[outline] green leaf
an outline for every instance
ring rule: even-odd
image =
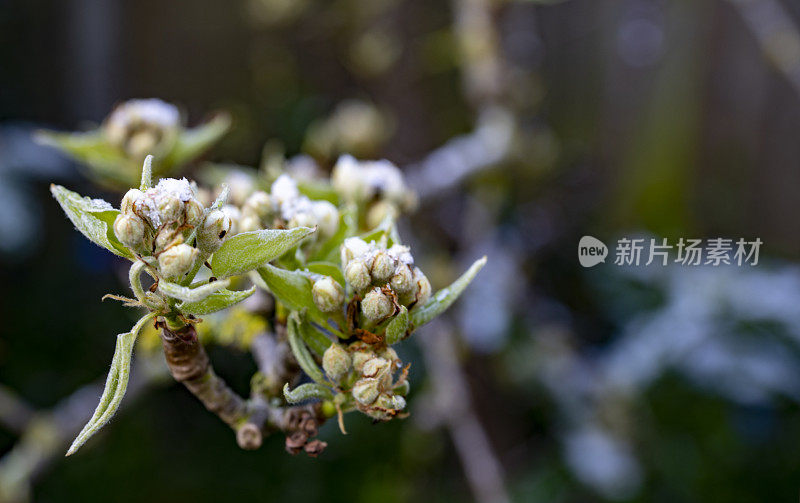
[[[306,310],[307,315],[316,321],[324,322],[328,317],[320,312],[313,301],[312,288],[312,283],[307,273],[300,271],[289,271],[267,264],[258,269],[259,274],[275,298],[291,310],[300,311]]]
[[[152,174],[152,168],[153,156],[149,155],[144,159],[143,165],[140,186],[140,190],[144,191],[153,187]]]
[[[110,251],[115,254],[126,258],[133,259],[133,255],[116,237],[113,230],[113,224],[119,212],[108,203],[102,200],[86,198],[59,185],[50,185],[51,192],[70,220],[81,233],[94,243]]]
[[[307,383],[297,386],[294,390],[290,390],[288,382],[286,383],[283,389],[284,397],[289,404],[294,404],[312,399],[328,400],[333,399],[333,393],[328,387],[315,383]]]
[[[187,314],[204,315],[220,311],[238,303],[247,298],[255,292],[255,285],[249,289],[241,291],[232,291],[225,289],[213,293],[204,299],[196,302],[182,302],[177,306],[180,311]]]
[[[392,345],[402,340],[405,336],[409,326],[409,316],[407,308],[405,306],[401,306],[400,312],[391,320],[386,329],[386,345]]]
[[[107,142],[100,129],[81,133],[66,133],[50,131],[38,131],[35,138],[38,143],[56,148],[67,154],[84,166],[89,168],[89,173],[95,180],[105,184],[109,184],[117,188],[124,187],[129,187],[138,182],[140,163],[127,158],[121,150]]]
[[[320,356],[329,348],[332,343],[330,339],[313,324],[306,320],[302,320],[299,324],[300,335],[308,347],[315,353]]]
[[[330,262],[314,262],[306,264],[305,269],[308,272],[324,276],[330,276],[343,287],[345,286],[345,280],[342,272],[338,265]]]
[[[299,317],[296,312],[289,316],[287,327],[287,336],[290,347],[295,358],[302,369],[311,379],[320,384],[324,384],[325,380],[324,375],[306,346],[299,332]]]
[[[164,161],[164,165],[170,167],[177,166],[193,160],[220,140],[228,130],[231,124],[231,118],[226,114],[220,114],[210,121],[198,127],[182,131],[176,140],[175,144],[170,152],[166,157]]]
[[[214,293],[227,287],[231,284],[229,279],[215,281],[193,288],[169,282],[161,278],[158,283],[158,290],[171,297],[185,302],[194,303],[198,303],[206,299]]]
[[[299,227],[287,230],[275,229],[266,229],[238,234],[225,241],[212,257],[212,271],[216,277],[228,277],[242,274],[255,269],[280,256],[297,245],[305,238],[316,230],[305,227]]]
[[[139,320],[129,333],[118,334],[115,351],[110,370],[106,381],[105,388],[94,414],[75,439],[67,452],[67,456],[74,454],[85,442],[102,428],[115,414],[125,394],[129,378],[131,357],[135,341],[141,328],[154,317],[156,313],[150,313]]]
[[[414,328],[416,328],[430,321],[450,307],[461,294],[485,264],[487,260],[485,256],[478,260],[464,273],[448,287],[438,291],[436,294],[423,305],[412,309],[411,316],[411,322]]]

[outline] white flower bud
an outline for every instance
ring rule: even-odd
[[[391,365],[389,361],[383,358],[377,357],[370,359],[363,364],[361,375],[364,377],[373,377],[378,378],[380,377],[389,371]]]
[[[229,204],[223,206],[221,210],[230,220],[230,228],[228,233],[230,237],[239,233],[239,223],[241,219],[241,213],[239,209],[235,206]]]
[[[392,409],[397,410],[403,410],[406,406],[406,401],[404,397],[399,395],[393,395],[392,398]]]
[[[396,262],[388,253],[381,251],[376,254],[372,262],[371,273],[372,280],[377,284],[382,285],[388,282],[392,277],[396,268]]]
[[[162,222],[172,222],[177,221],[180,219],[183,206],[181,200],[176,197],[166,196],[162,196],[158,201],[158,210],[161,216]]]
[[[335,234],[339,225],[339,213],[336,207],[331,203],[327,201],[314,201],[313,203],[312,210],[316,219],[316,222],[319,227],[319,232],[322,237],[329,237]]]
[[[356,401],[363,405],[368,406],[375,402],[380,392],[379,389],[379,383],[377,379],[371,378],[366,378],[360,380],[355,383],[352,389],[352,395]]]
[[[315,282],[312,288],[312,294],[314,303],[321,311],[326,313],[333,312],[341,308],[344,301],[344,291],[340,284],[330,277],[326,277]]]
[[[261,220],[267,219],[272,214],[273,210],[272,201],[269,195],[263,191],[256,191],[247,198],[242,208],[242,213],[245,215],[250,214],[255,216]]]
[[[157,252],[165,249],[171,245],[175,244],[179,244],[183,242],[183,237],[176,229],[174,225],[169,225],[162,228],[155,237],[155,246],[154,250]]]
[[[140,250],[144,248],[145,228],[144,221],[134,214],[119,214],[116,218],[113,226],[114,232],[116,236],[122,244],[129,248],[136,250]]]
[[[129,189],[126,193],[121,202],[121,207],[120,209],[122,213],[130,213],[134,211],[134,206],[137,201],[144,197],[144,193],[138,189]]]
[[[197,246],[206,253],[212,253],[220,247],[224,239],[230,234],[231,224],[231,220],[222,210],[213,210],[208,215],[198,231],[197,236]]]
[[[352,362],[354,370],[358,373],[361,374],[364,364],[369,360],[375,357],[376,355],[369,345],[361,341],[357,341],[349,345],[347,349],[352,355]]]
[[[281,206],[289,203],[300,196],[299,190],[295,181],[288,175],[282,173],[273,183],[271,187],[271,198],[275,201],[276,205]]]
[[[343,155],[337,161],[332,171],[331,178],[332,184],[335,190],[341,195],[343,199],[350,201],[358,201],[366,199],[368,188],[364,181],[362,171],[358,161],[350,155]]]
[[[361,304],[361,310],[363,315],[370,321],[377,322],[385,319],[393,314],[394,310],[394,306],[392,300],[389,296],[382,292],[381,288],[375,287],[366,294]]]
[[[367,228],[372,229],[378,227],[388,215],[396,215],[399,213],[395,205],[392,202],[381,200],[370,205],[367,211],[366,220]]]
[[[317,225],[316,219],[313,213],[309,212],[298,212],[289,220],[287,224],[287,228],[306,227],[312,228]]]
[[[323,353],[322,366],[327,376],[334,382],[338,382],[350,371],[352,364],[352,357],[341,345],[334,343]]]
[[[345,269],[345,278],[348,284],[350,284],[355,291],[362,292],[370,286],[371,280],[368,268],[364,262],[360,260],[352,260]]]
[[[159,140],[157,132],[149,130],[143,130],[135,133],[129,138],[125,146],[126,151],[133,159],[141,159],[154,152],[158,146]]]
[[[396,270],[390,281],[390,285],[392,289],[397,295],[401,297],[411,292],[413,288],[413,274],[409,266],[405,264],[400,264]]]
[[[194,228],[201,224],[204,213],[203,205],[196,199],[191,199],[185,203],[186,224]]]
[[[175,280],[180,278],[187,273],[191,269],[198,254],[198,250],[186,244],[178,244],[162,252],[158,257],[159,269],[164,277]]]
[[[371,247],[368,243],[357,237],[346,238],[340,249],[342,267],[346,267],[349,262],[355,258],[366,254],[370,251]]]
[[[419,268],[415,267],[414,270],[414,281],[417,286],[416,301],[416,305],[423,305],[429,300],[432,290],[431,285],[428,279]]]
[[[259,230],[262,228],[260,219],[257,216],[250,214],[243,216],[239,223],[238,229],[239,233],[241,233]]]

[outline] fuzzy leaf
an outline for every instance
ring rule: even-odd
[[[295,404],[301,402],[312,399],[318,399],[325,400],[333,399],[333,393],[328,387],[315,383],[307,383],[297,386],[294,390],[290,390],[288,383],[285,383],[283,390],[284,396],[287,402],[291,404]]]
[[[342,271],[337,265],[330,262],[314,262],[306,264],[305,269],[308,272],[324,276],[330,276],[343,287],[345,286],[345,280]]]
[[[194,303],[198,303],[206,299],[214,293],[220,290],[227,288],[230,284],[230,279],[220,280],[209,283],[193,288],[187,286],[183,286],[160,279],[158,283],[158,290],[171,297],[185,302]]]
[[[165,159],[164,164],[168,166],[177,166],[190,161],[199,156],[206,150],[221,139],[223,135],[227,132],[231,124],[230,116],[224,114],[220,114],[210,121],[200,126],[182,131],[178,137],[172,149]]]
[[[450,307],[466,288],[485,264],[487,259],[484,255],[484,257],[474,262],[470,268],[448,287],[440,290],[430,299],[423,305],[412,309],[411,316],[411,322],[414,328],[416,328],[430,321]]]
[[[98,182],[118,188],[123,187],[129,187],[138,182],[140,170],[140,163],[127,158],[121,150],[110,144],[99,129],[81,133],[66,133],[50,131],[38,131],[35,137],[36,141],[41,144],[57,148],[77,161],[84,167],[89,168],[89,175]]]
[[[356,216],[357,210],[353,205],[348,205],[340,211],[340,221],[338,229],[336,233],[322,243],[318,250],[313,253],[312,260],[318,261],[339,262],[339,253],[340,247],[346,238],[354,235],[357,231],[357,223]]]
[[[315,353],[320,356],[329,348],[332,343],[330,339],[313,324],[310,322],[303,320],[299,325],[300,335],[308,347]]]
[[[129,378],[131,357],[134,345],[139,332],[144,325],[156,315],[154,313],[150,313],[139,320],[129,333],[118,334],[114,355],[103,393],[94,414],[75,439],[67,452],[67,456],[74,454],[85,442],[102,428],[115,414],[125,394]]]
[[[152,172],[152,168],[153,156],[149,155],[144,159],[143,165],[140,186],[140,190],[144,191],[153,187]]]
[[[299,227],[288,230],[266,229],[238,234],[226,240],[214,254],[212,260],[212,271],[216,277],[223,278],[242,274],[255,269],[280,256],[297,245],[306,237],[317,230],[305,227]]]
[[[117,255],[127,258],[132,259],[133,255],[116,237],[113,230],[113,224],[119,212],[108,203],[102,200],[83,197],[59,185],[51,185],[51,192],[70,220],[81,233],[94,243],[108,250]]]
[[[306,346],[299,332],[299,318],[296,312],[289,317],[287,325],[287,336],[290,347],[297,362],[305,373],[313,380],[322,385],[325,381],[324,375]]]
[[[225,289],[212,293],[204,299],[194,302],[182,302],[177,306],[182,312],[187,314],[204,315],[220,311],[238,303],[247,298],[255,292],[255,286],[247,290],[239,291],[232,291]]]
[[[323,321],[328,318],[321,313],[314,303],[312,293],[312,283],[307,273],[300,271],[289,271],[267,264],[257,270],[268,287],[270,292],[282,303],[292,310],[301,311],[305,309],[308,316],[317,321]]]
[[[401,306],[400,312],[391,320],[386,329],[386,345],[392,345],[403,339],[409,326],[409,316],[407,308],[405,306]]]

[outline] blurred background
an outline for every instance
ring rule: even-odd
[[[795,501],[800,490],[800,196],[800,4],[792,0],[450,0],[189,0],[123,2],[119,0],[0,0],[0,496],[11,501],[382,501],[580,502],[595,501]],[[121,414],[78,455],[65,460],[57,429],[79,428],[93,409],[118,334],[130,327],[130,309],[99,300],[105,292],[124,293],[117,260],[76,233],[48,192],[50,181],[115,202],[120,196],[93,186],[73,162],[30,139],[36,128],[83,130],[99,124],[116,103],[133,97],[156,97],[178,104],[191,126],[222,110],[231,113],[233,128],[205,159],[257,167],[265,143],[316,159],[325,168],[344,150],[363,158],[386,157],[401,166],[420,196],[421,206],[402,225],[435,289],[484,253],[490,262],[445,320],[427,327],[402,348],[404,360],[414,361],[409,419],[376,425],[360,415],[349,416],[347,437],[328,423],[320,435],[330,446],[319,459],[287,455],[278,434],[253,453],[239,450],[228,428],[183,389],[144,363],[134,367],[132,386]],[[620,236],[762,239],[757,267],[615,266],[612,260],[588,270],[578,265],[577,241],[587,233],[613,244]],[[221,347],[210,350],[218,372],[242,392],[254,367],[248,354]]]

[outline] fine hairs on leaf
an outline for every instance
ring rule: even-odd
[[[217,291],[227,288],[230,284],[229,279],[215,281],[193,288],[183,286],[161,279],[158,284],[158,290],[173,298],[186,302],[194,303],[202,301]]]
[[[66,455],[69,456],[75,453],[84,443],[101,429],[115,414],[126,392],[130,371],[130,362],[135,341],[142,327],[154,317],[156,313],[150,313],[139,320],[129,332],[118,335],[115,351],[110,370],[106,381],[105,388],[98,405],[92,417],[77,436],[71,445]]]
[[[152,174],[152,169],[153,155],[148,155],[145,159],[143,164],[140,188],[141,191],[145,191],[153,187]]]
[[[299,332],[299,318],[297,313],[292,313],[288,319],[287,328],[287,335],[291,350],[299,365],[308,376],[317,383],[321,384],[325,384],[325,379],[321,370],[315,362],[313,357],[309,352]]]
[[[251,296],[255,291],[255,285],[249,289],[241,291],[232,291],[225,289],[212,293],[202,300],[190,302],[185,301],[177,305],[178,309],[185,314],[204,315],[220,311],[236,304]]]
[[[411,311],[411,323],[414,329],[430,321],[450,307],[466,288],[486,263],[487,257],[484,256],[472,264],[468,270],[449,286],[439,291],[426,303],[422,306]]]
[[[391,346],[404,338],[409,326],[409,316],[407,308],[405,306],[401,306],[400,312],[396,315],[388,325],[386,329],[386,344]]]
[[[287,230],[277,229],[266,229],[241,233],[226,240],[214,254],[211,262],[213,274],[217,277],[223,278],[243,274],[257,268],[282,255],[296,246],[304,239],[317,230],[307,227],[299,227]]]
[[[290,390],[288,382],[284,385],[283,392],[284,396],[287,402],[291,404],[296,404],[307,400],[314,399],[328,400],[333,399],[333,393],[328,387],[315,383],[305,383],[298,386],[293,390]]]

